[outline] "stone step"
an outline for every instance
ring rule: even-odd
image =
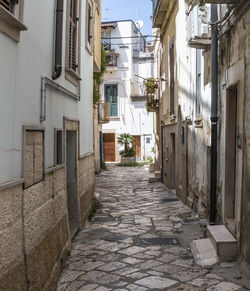
[[[160,178],[161,178],[161,171],[155,171],[154,174],[155,172],[155,177]]]
[[[224,225],[217,225],[215,226],[208,226],[208,234],[207,234],[216,250],[219,257],[221,261],[232,261],[236,260],[237,256],[237,241],[230,232]]]
[[[154,173],[150,173],[149,176],[149,183],[157,182],[161,182],[161,178],[156,177]]]
[[[211,266],[219,262],[219,258],[217,255],[216,249],[214,247],[210,239],[206,238],[207,239],[201,239],[192,241],[192,243],[190,245],[191,250],[196,264],[206,267]]]

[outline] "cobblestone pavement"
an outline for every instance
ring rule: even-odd
[[[148,168],[128,168],[111,166],[108,171],[103,172],[96,177],[96,192],[101,195],[102,206],[94,218],[78,234],[73,241],[72,250],[62,274],[58,286],[58,291],[66,290],[71,291],[76,290],[87,291],[91,290],[100,291],[112,290],[121,291],[168,290],[210,290],[226,291],[235,290],[249,290],[239,285],[236,278],[231,275],[232,283],[230,279],[225,279],[227,272],[222,273],[224,277],[220,275],[221,268],[209,269],[195,265],[189,247],[191,240],[203,237],[204,223],[190,209],[177,199],[173,193],[160,183],[148,184]],[[228,267],[225,263],[224,270]]]

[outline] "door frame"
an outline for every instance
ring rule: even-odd
[[[230,90],[235,86],[237,86],[237,136],[240,136],[242,143],[242,147],[236,144],[236,179],[235,183],[236,187],[235,194],[235,226],[233,229],[226,220],[225,213],[226,202],[225,201],[226,197],[225,188],[225,175],[223,178],[223,187],[222,208],[223,222],[236,238],[240,246],[241,242],[241,232],[242,210],[243,205],[242,205],[243,175],[243,171],[244,163],[243,159],[245,150],[243,144],[244,146],[244,114],[245,110],[244,106],[245,102],[245,84],[244,86],[245,78],[245,60],[241,58],[241,60],[229,68],[226,72],[226,85],[224,89],[224,95],[225,105],[225,109],[227,105],[227,98],[226,98],[228,90]],[[226,115],[224,112],[224,130],[226,133]],[[224,166],[224,176],[226,169],[226,164],[223,160]],[[226,140],[224,137],[224,143]],[[225,160],[225,156],[222,157]]]

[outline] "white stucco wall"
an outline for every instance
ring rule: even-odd
[[[47,87],[46,114],[46,122],[40,122],[41,90],[41,78],[43,74],[51,79],[53,62],[53,51],[54,17],[55,1],[47,0],[41,1],[24,1],[24,12],[23,23],[28,27],[27,31],[21,32],[20,43],[15,42],[6,35],[0,32],[0,107],[0,184],[9,181],[17,179],[22,176],[22,125],[32,126],[32,125],[45,127],[45,168],[53,166],[53,156],[54,128],[63,128],[63,116],[74,119],[80,119],[80,154],[82,154],[93,151],[93,125],[92,116],[93,104],[92,100],[93,58],[85,48],[85,23],[86,5],[82,4],[81,11],[82,18],[81,41],[81,102],[75,101],[60,93]],[[65,59],[66,15],[66,9],[67,1],[64,1],[64,23],[63,40],[62,75],[56,82],[77,94],[79,89],[65,79]]]

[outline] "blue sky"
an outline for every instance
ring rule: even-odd
[[[150,17],[152,14],[152,0],[102,0],[102,21],[124,20],[131,19],[135,21],[139,19],[138,18],[144,22],[144,26],[141,30],[142,33],[152,35],[152,23]],[[137,7],[137,2],[138,4],[138,10]]]

